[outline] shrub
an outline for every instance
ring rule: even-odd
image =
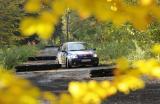
[[[27,61],[27,58],[30,56],[34,56],[37,51],[37,48],[33,46],[29,46],[25,45],[27,46],[14,46],[7,48],[2,48],[0,51],[0,64],[6,68],[7,69],[12,69],[17,65],[25,61]]]

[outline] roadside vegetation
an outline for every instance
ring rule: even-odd
[[[28,57],[31,56],[35,55],[37,48],[33,46],[23,45],[18,43],[26,37],[19,36],[21,35],[19,28],[19,23],[20,21],[26,14],[22,8],[25,0],[0,0],[0,66],[2,66],[6,68],[7,69],[14,69],[15,66],[27,60]]]
[[[4,67],[6,69],[14,69],[15,66],[22,63],[23,62],[27,61],[28,57],[34,56],[37,52],[38,48],[34,46],[29,45],[25,45],[23,46],[13,46],[0,48],[0,65]]]
[[[0,0],[0,47],[3,47],[3,45],[12,45],[16,43],[16,41],[17,41],[23,38],[23,37],[19,36],[21,35],[19,28],[19,24],[20,20],[24,17],[25,14],[23,9],[22,8],[23,4],[25,0]]]
[[[96,48],[97,53],[100,58],[100,64],[106,64],[110,63],[115,62],[116,59],[121,57],[125,57],[131,62],[142,59],[147,59],[153,57],[153,53],[152,55],[150,49],[155,43],[159,43],[160,41],[158,33],[159,34],[160,34],[160,30],[159,28],[160,24],[158,21],[151,23],[148,27],[146,31],[141,31],[135,28],[134,27],[131,23],[126,23],[120,26],[117,26],[112,23],[114,22],[99,22],[96,18],[92,17],[85,19],[81,19],[75,12],[71,11],[69,13],[70,19],[68,24],[70,28],[69,33],[69,41],[84,41],[88,43],[91,48]],[[64,40],[67,40],[66,29],[65,27],[62,27],[63,31]],[[66,20],[61,22],[65,25],[66,24]],[[55,38],[60,39],[61,36]]]
[[[64,29],[64,37],[59,37],[55,37],[56,42],[58,42],[58,39],[65,38],[61,40],[66,42],[67,33],[69,36],[68,40],[76,40],[85,41],[89,43],[91,47],[97,48],[98,53],[101,59],[101,63],[107,63],[108,60],[114,60],[119,57],[124,56],[128,58],[121,58],[116,61],[117,65],[117,70],[114,71],[114,76],[113,80],[109,81],[106,80],[98,82],[93,80],[86,82],[71,82],[68,87],[68,93],[63,93],[58,96],[47,92],[40,92],[38,88],[33,87],[28,81],[17,78],[14,74],[4,71],[4,69],[11,69],[16,65],[26,60],[28,56],[34,55],[36,48],[29,46],[16,46],[4,48],[0,48],[0,62],[4,68],[0,68],[0,80],[1,84],[0,91],[0,100],[1,104],[40,104],[43,102],[40,99],[50,104],[101,104],[105,100],[111,96],[116,94],[120,92],[125,94],[129,94],[132,90],[133,91],[144,88],[145,84],[141,76],[146,76],[151,79],[160,78],[160,64],[158,60],[154,58],[150,52],[150,47],[154,44],[160,42],[160,34],[159,23],[160,17],[159,12],[160,8],[159,7],[155,1],[156,0],[127,0],[123,1],[119,0],[93,0],[93,3],[89,0],[28,0],[24,6],[24,8],[28,14],[26,15],[30,17],[24,19],[20,24],[20,28],[23,36],[29,36],[36,34],[43,39],[47,39],[51,38],[55,29],[54,26],[57,25],[59,19],[69,7],[75,11],[82,18],[80,18],[75,14],[70,14],[72,20],[69,21],[70,31]],[[0,36],[2,46],[10,42],[12,44],[14,37],[10,40],[7,40],[12,33],[18,34],[19,32],[14,32],[9,30],[16,30],[17,25],[11,25],[14,23],[18,23],[19,19],[8,21],[5,16],[0,20],[4,22],[0,24],[2,31]],[[16,10],[17,4],[21,7],[17,1],[17,0],[12,4],[11,0],[4,0],[6,1],[1,10],[10,10],[13,12],[3,12],[11,14],[9,15],[17,18],[17,12],[11,10]],[[160,45],[158,44],[153,48],[157,56],[160,54]],[[65,28],[67,22],[64,19],[63,25]],[[10,25],[4,25],[5,19]],[[9,9],[5,9],[7,5]],[[9,8],[11,7],[16,7],[13,9]],[[129,61],[134,61],[130,64]],[[8,29],[9,31],[4,30]],[[102,22],[99,21],[106,21]]]
[[[84,19],[78,15],[75,11],[70,10],[66,10],[64,15],[62,17],[62,23],[60,22],[55,30],[55,34],[50,37],[54,37],[50,40],[54,43],[59,45],[66,41],[85,41],[85,42],[89,43],[90,47],[96,48],[97,53],[100,58],[100,64],[107,64],[113,62],[118,58],[123,56],[127,57],[128,60],[132,61],[145,58],[144,59],[148,58],[152,56],[149,49],[154,43],[158,43],[160,40],[159,33],[160,35],[160,30],[159,28],[160,24],[159,22],[155,20],[149,27],[148,25],[147,31],[140,31],[136,28],[130,23],[126,23],[122,25],[117,26],[111,21],[104,22],[100,22],[99,20],[92,16],[92,17],[85,19]],[[30,14],[24,12],[23,8],[24,4],[24,0],[18,0],[20,1],[15,0],[11,1],[12,0],[6,0],[4,1],[0,1],[0,11],[4,12],[5,14],[1,14],[0,23],[1,21],[0,28],[0,47],[3,47],[3,45],[8,45],[17,44],[17,41],[21,40],[25,37],[22,37],[19,28],[19,23],[22,18],[26,15],[32,16],[31,12]],[[43,49],[44,45],[48,45],[49,42],[44,42],[44,41],[40,43],[39,47]],[[137,2],[135,1],[129,1],[127,0],[127,2],[135,4]],[[67,23],[66,18],[67,14],[69,16],[69,20]],[[66,29],[67,25],[69,26],[69,30]],[[69,35],[68,37],[67,35],[67,30]],[[47,17],[50,14],[46,14]]]

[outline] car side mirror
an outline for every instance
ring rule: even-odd
[[[96,48],[92,49],[95,51],[96,51]]]
[[[63,52],[67,52],[64,50],[60,51]]]

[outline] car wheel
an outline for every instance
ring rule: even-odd
[[[68,59],[66,59],[66,68],[72,68],[72,66]]]
[[[100,64],[98,63],[94,63],[93,66],[96,67]]]

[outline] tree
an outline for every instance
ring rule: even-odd
[[[154,0],[141,0],[136,3],[138,4],[133,5],[123,2],[119,0],[92,0],[92,2],[89,0],[33,0],[29,0],[25,7],[28,12],[40,12],[40,16],[39,14],[38,17],[25,19],[21,24],[21,28],[24,35],[29,36],[34,33],[38,33],[41,38],[48,39],[52,32],[52,27],[57,23],[58,19],[63,13],[65,9],[69,7],[76,11],[84,18],[93,15],[99,20],[103,21],[112,20],[115,24],[119,25],[129,20],[133,25],[139,29],[144,29],[145,27],[151,19],[150,14],[151,12],[155,17],[160,18],[158,13],[159,7],[155,4]],[[71,82],[69,85],[69,94],[61,94],[58,98],[53,95],[49,94],[44,94],[46,98],[45,101],[50,101],[50,103],[63,104],[100,104],[101,101],[118,92],[123,92],[121,93],[127,94],[132,91],[143,88],[144,86],[144,82],[140,77],[144,75],[153,78],[160,78],[160,66],[159,62],[155,59],[141,60],[134,62],[131,65],[125,58],[121,58],[117,60],[117,70],[114,71],[115,77],[112,81],[106,81],[98,82],[94,81],[84,82]],[[39,98],[43,98],[35,88],[31,90],[36,93],[28,93],[32,96],[25,95],[21,95],[21,91],[26,90],[25,84],[30,89],[30,84],[26,82],[21,84],[17,83],[18,82],[22,82],[21,80],[17,81],[17,82],[13,79],[18,79],[13,76],[10,76],[10,74],[1,72],[0,77],[3,81],[8,83],[2,83],[0,91],[7,91],[3,90],[8,88],[15,89],[11,87],[14,85],[20,85],[19,95],[20,101],[16,99],[10,99],[11,103],[16,103],[17,101],[21,102],[26,103],[26,98],[30,100],[29,104],[39,104]],[[49,4],[53,3],[50,10],[44,11],[40,11],[43,2]],[[153,47],[152,51],[159,55],[160,52],[160,45],[158,44]],[[14,97],[14,92],[4,95],[8,98],[12,98],[10,96]],[[9,103],[4,100],[3,96],[0,96],[1,101],[3,101],[7,104]],[[117,34],[119,35],[126,32],[122,31],[122,33]],[[130,26],[129,26],[129,32],[131,31]],[[123,41],[125,40],[120,36]],[[14,84],[9,84],[12,82]],[[126,28],[122,28],[122,30]],[[114,32],[118,33],[117,31]],[[19,89],[19,87],[16,88]]]
[[[93,0],[91,3],[90,0],[76,0],[78,1],[72,0],[53,0],[55,1],[49,0],[29,0],[26,5],[25,8],[26,11],[31,13],[40,12],[38,16],[33,18],[33,17],[26,19],[23,20],[20,26],[23,34],[27,36],[29,36],[35,33],[39,34],[40,37],[46,39],[52,35],[49,35],[53,33],[53,26],[58,23],[59,18],[61,17],[66,9],[69,8],[72,10],[77,11],[79,15],[83,18],[86,18],[92,16],[96,17],[99,21],[105,21],[112,20],[114,24],[118,25],[122,25],[124,23],[129,21],[137,28],[141,30],[142,30],[146,29],[147,25],[148,24],[153,20],[155,20],[155,18],[159,20],[160,17],[159,12],[160,9],[156,0],[138,0],[137,2],[133,3],[123,1],[119,0],[100,0],[102,1]],[[44,11],[43,4],[48,5],[48,9]]]
[[[20,21],[24,15],[25,15],[23,10],[22,9],[23,4],[25,0],[0,0],[0,44],[12,44],[14,41],[18,39],[21,33],[19,31],[19,25]]]

